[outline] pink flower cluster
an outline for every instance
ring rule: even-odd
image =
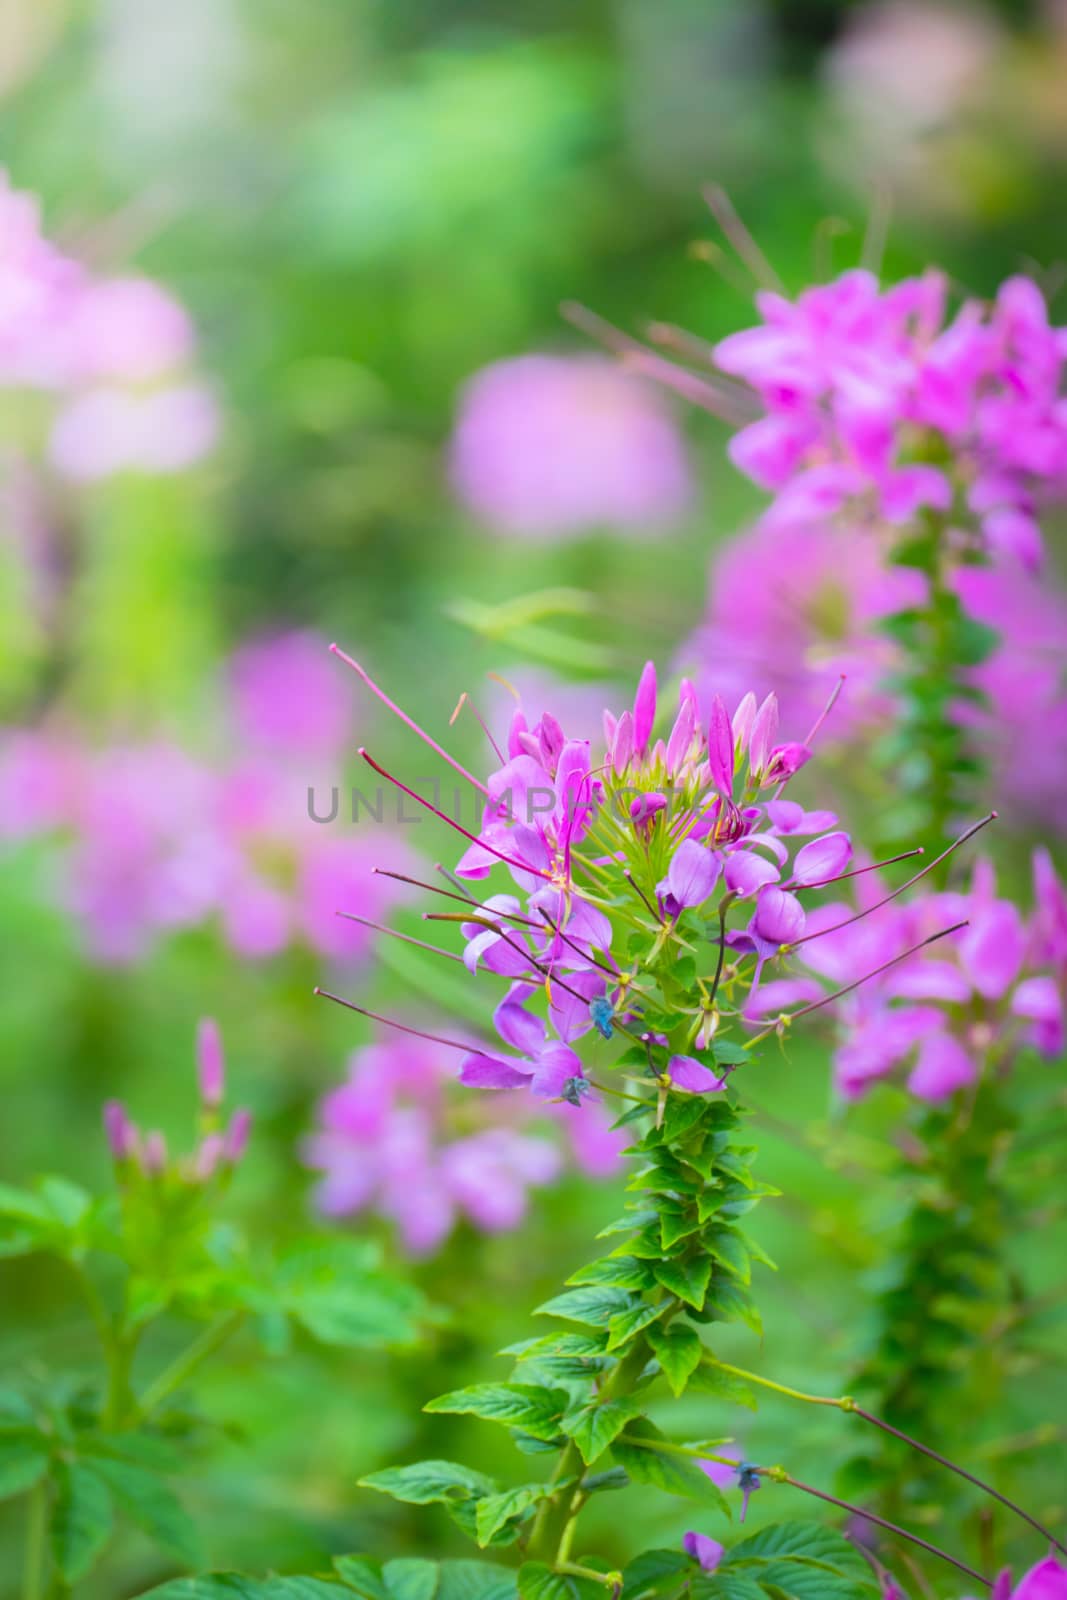
[[[650,535],[676,522],[688,506],[692,488],[683,441],[661,395],[652,386],[599,356],[566,357],[534,354],[500,362],[475,375],[463,393],[451,448],[451,477],[459,498],[489,529],[524,538],[562,538],[601,528]]]
[[[1003,283],[992,305],[968,300],[947,320],[947,281],[935,271],[883,290],[872,273],[856,269],[827,284],[807,289],[794,302],[767,290],[756,296],[762,324],[721,340],[713,354],[719,369],[747,382],[757,393],[767,414],[734,436],[731,457],[744,472],[776,496],[768,518],[778,526],[804,525],[843,512],[855,519],[865,511],[893,526],[905,524],[926,507],[958,523],[962,540],[977,530],[981,548],[1036,566],[1042,549],[1037,513],[1042,500],[1062,498],[1067,488],[1067,405],[1061,393],[1067,334],[1050,325],[1044,299],[1032,281],[1020,276]]]
[[[64,254],[41,233],[37,200],[14,190],[0,171],[0,385],[45,390],[58,396],[48,447],[49,461],[63,476],[82,481],[100,479],[122,471],[169,473],[183,470],[208,452],[215,442],[219,427],[218,404],[207,385],[189,375],[195,341],[188,315],[167,291],[144,277],[95,278],[79,263]]]
[[[998,897],[991,864],[980,859],[969,891],[941,891],[885,907],[886,892],[872,872],[856,879],[859,913],[847,903],[826,904],[808,915],[809,938],[797,953],[806,966],[835,990],[867,979],[835,1005],[840,1041],[834,1055],[835,1084],[845,1099],[859,1098],[878,1080],[903,1073],[910,1093],[935,1104],[976,1083],[985,1071],[1004,1072],[1022,1046],[1030,1046],[1050,1060],[1063,1051],[1067,964],[1067,894],[1046,851],[1034,857],[1034,908],[1027,919],[1014,902]],[[813,978],[790,978],[766,986],[759,997],[759,1013],[765,1016],[783,1004],[822,998],[823,986]],[[896,962],[895,957],[940,931],[965,922],[959,931]]]
[[[164,1134],[156,1129],[143,1134],[130,1118],[123,1103],[113,1100],[104,1104],[103,1123],[110,1153],[121,1177],[137,1176],[157,1181],[172,1178],[186,1184],[203,1185],[217,1179],[224,1180],[245,1155],[252,1124],[251,1113],[246,1109],[237,1109],[225,1128],[221,1123],[221,1110],[225,1089],[225,1066],[220,1032],[213,1019],[203,1018],[198,1025],[196,1051],[202,1131],[193,1151],[176,1161],[171,1159]]]
[[[237,653],[231,672],[231,721],[226,759],[213,764],[164,739],[94,747],[72,733],[48,728],[10,731],[0,738],[0,839],[50,838],[53,842],[53,895],[75,917],[90,956],[103,964],[124,965],[144,959],[160,937],[215,921],[236,955],[253,961],[268,958],[301,941],[329,958],[360,957],[371,938],[366,927],[337,915],[339,909],[374,918],[397,899],[401,886],[371,871],[372,864],[408,868],[410,851],[388,828],[352,829],[341,815],[333,825],[314,822],[308,814],[307,786],[340,758],[350,723],[350,702],[322,641],[298,634],[256,643]]]
[[[705,620],[679,653],[679,667],[694,674],[702,699],[715,688],[729,697],[751,686],[760,694],[776,689],[785,721],[803,726],[813,720],[842,675],[847,680],[827,735],[835,740],[850,739],[890,723],[898,708],[889,681],[902,664],[900,648],[878,625],[892,614],[925,604],[928,582],[920,571],[886,564],[876,541],[855,538],[850,528],[829,523],[792,528],[787,539],[775,527],[762,523],[729,542],[713,560]],[[989,565],[960,565],[951,578],[967,614],[996,631],[1000,640],[986,660],[966,675],[985,695],[985,705],[961,702],[956,716],[974,728],[989,762],[992,793],[1002,810],[1022,813],[1021,820],[1067,821],[1067,596],[1045,572],[1038,578],[1004,557]],[[1025,767],[1028,781],[1020,785],[1013,776]]]
[[[461,1220],[488,1234],[514,1230],[526,1214],[530,1189],[552,1183],[562,1171],[561,1152],[548,1124],[532,1124],[525,1102],[494,1103],[491,1123],[481,1103],[454,1094],[455,1068],[446,1053],[423,1038],[391,1036],[352,1055],[346,1081],[321,1099],[317,1129],[304,1143],[304,1162],[323,1174],[315,1192],[316,1206],[328,1217],[341,1218],[372,1209],[395,1225],[409,1255],[427,1256],[441,1247]],[[555,1122],[565,1122],[578,1166],[598,1176],[612,1172],[625,1141],[600,1114],[576,1116],[572,1107],[552,1107]]]

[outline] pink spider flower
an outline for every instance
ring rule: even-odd
[[[837,990],[886,967],[836,1004],[839,1042],[834,1053],[835,1082],[845,1099],[859,1098],[878,1080],[903,1072],[908,1088],[919,1099],[938,1103],[975,1084],[986,1069],[1002,1070],[1024,1043],[1051,1060],[1063,1050],[1066,969],[1058,967],[1042,934],[1043,920],[1062,901],[1063,889],[1044,855],[1038,861],[1040,887],[1038,904],[1028,922],[1014,902],[998,897],[989,863],[979,860],[969,891],[929,893],[905,905],[877,909],[885,894],[872,873],[856,879],[859,911],[842,902],[823,905],[809,915],[806,941],[798,951],[804,966]],[[822,993],[817,981],[801,978],[762,992],[759,1013],[796,1000],[812,1001]],[[965,924],[934,947],[924,941],[948,924]],[[901,962],[893,958],[911,946],[918,946]]]
[[[512,1231],[525,1217],[530,1190],[554,1183],[562,1170],[562,1156],[549,1119],[534,1120],[522,1099],[474,1103],[483,1107],[472,1116],[470,1100],[454,1095],[455,1066],[449,1052],[419,1037],[393,1038],[360,1049],[350,1058],[347,1079],[319,1102],[316,1128],[302,1148],[304,1163],[321,1174],[315,1193],[315,1205],[324,1215],[338,1219],[372,1210],[394,1224],[409,1255],[424,1256],[437,1252],[462,1221],[487,1234]],[[594,1155],[593,1170],[603,1170],[603,1154]],[[576,1159],[582,1166],[586,1151],[575,1144]],[[620,1144],[614,1143],[612,1166]]]
[[[1061,395],[1067,337],[1051,324],[1041,292],[1022,276],[1004,282],[991,306],[969,300],[946,322],[946,281],[933,271],[883,290],[871,273],[857,270],[800,294],[796,301],[765,291],[756,296],[762,324],[724,339],[713,352],[718,367],[754,388],[767,414],[735,436],[730,450],[736,465],[776,497],[767,518],[772,525],[794,529],[843,513],[874,513],[889,526],[903,525],[925,508],[970,524],[982,548],[1034,567],[1042,556],[1037,511],[1043,500],[1061,500],[1067,490],[1067,420]]]

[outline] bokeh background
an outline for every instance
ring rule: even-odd
[[[186,310],[173,379],[120,354],[112,362],[130,395],[185,394],[130,421],[87,387],[71,398],[5,388],[0,546],[0,1169],[13,1182],[40,1168],[106,1180],[98,1105],[110,1094],[173,1134],[190,1114],[193,1027],[203,1013],[222,1023],[235,1096],[255,1108],[257,1137],[234,1203],[280,1236],[315,1210],[308,1135],[367,1029],[310,994],[319,981],[395,1013],[479,1023],[484,1002],[460,971],[335,921],[338,905],[420,932],[416,912],[368,877],[369,864],[453,860],[455,843],[438,824],[311,823],[305,793],[358,782],[354,746],[365,741],[396,771],[431,773],[427,755],[325,649],[336,638],[439,737],[464,690],[498,730],[510,702],[495,673],[592,729],[651,654],[670,667],[703,617],[712,553],[755,514],[759,495],[726,461],[724,426],[698,409],[650,398],[667,487],[643,509],[530,520],[528,486],[465,480],[453,436],[474,373],[532,351],[574,357],[594,348],[559,308],[575,301],[634,334],[660,321],[710,342],[750,320],[752,281],[729,268],[700,190],[720,183],[790,290],[858,261],[865,240],[883,233],[890,275],[943,265],[961,292],[984,294],[1021,266],[1056,290],[1065,244],[1067,5],[813,0],[182,0],[5,0],[0,9],[0,155],[14,187],[41,196],[45,232],[101,280],[149,278]],[[578,1151],[553,1123],[519,1187],[534,1186],[527,1218],[484,1216],[452,1186],[453,1232],[372,1202],[348,1225],[377,1234],[448,1315],[428,1348],[399,1358],[339,1359],[302,1349],[251,1379],[239,1343],[211,1381],[219,1414],[240,1424],[205,1441],[188,1496],[217,1565],[299,1567],[368,1544],[421,1553],[456,1552],[462,1540],[443,1518],[382,1504],[354,1488],[360,1472],[421,1452],[493,1463],[508,1450],[479,1425],[420,1415],[425,1398],[484,1373],[490,1350],[527,1334],[526,1314],[578,1262],[621,1187],[602,1152]],[[760,1087],[763,1176],[787,1192],[755,1231],[790,1271],[765,1290],[766,1371],[836,1393],[858,1355],[896,1201],[880,1179],[893,1096],[843,1123],[817,1041],[803,1046]],[[4,1272],[0,1367],[90,1359],[90,1341],[59,1278],[34,1265]],[[850,1447],[833,1421],[767,1408],[727,1420],[756,1460],[789,1455],[825,1483]],[[515,437],[565,453],[612,426],[612,390],[563,395],[552,435],[535,377],[509,397]],[[1027,1381],[1063,1339],[1053,1313],[980,1441],[991,1458],[1054,1416],[1048,1380]],[[170,1570],[132,1533],[87,1597],[137,1593]],[[637,1502],[604,1533],[619,1551],[679,1538],[685,1520]],[[1062,1436],[1020,1463],[1037,1504],[1064,1500]],[[5,1510],[0,1534],[0,1595],[14,1594],[19,1509]],[[1055,825],[1046,815],[1003,845],[1006,880],[1022,883],[1029,842]],[[490,753],[467,710],[448,742],[480,770]],[[484,1113],[461,1096],[439,1113],[452,1141],[469,1136]],[[1017,1248],[1055,1260],[1065,1241],[1052,1218]],[[697,1436],[724,1426],[700,1397],[684,1402]]]

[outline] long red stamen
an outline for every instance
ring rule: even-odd
[[[338,909],[336,915],[371,929],[450,960],[462,963],[462,957],[454,953],[369,919]]]
[[[965,919],[930,936],[841,989],[788,1015],[790,1022],[843,997],[882,973],[898,964],[924,948],[952,934],[969,925],[969,919]]]
[[[505,854],[472,833],[390,774],[374,760],[364,748],[360,746],[358,753],[376,772],[449,826],[505,863],[551,882],[551,874]]]
[[[355,671],[368,688],[409,728],[455,770],[463,776],[481,792],[487,795],[489,791],[484,783],[473,775],[445,750],[387,695],[373,680],[362,666],[339,647],[335,642],[328,647],[338,658]]]
[[[343,997],[317,986],[313,991],[314,996],[322,997],[364,1016],[380,1024],[449,1048],[460,1050],[466,1053],[477,1052],[479,1047],[469,1042],[461,1042],[427,1032],[404,1024],[366,1009]]]
[[[806,943],[851,925],[896,899],[927,875],[990,822],[998,819],[997,811],[991,811],[962,834],[934,859],[897,889],[872,906],[840,922],[791,942],[791,948],[796,948]]]
[[[794,889],[798,892],[803,889],[823,887],[853,878],[911,858],[925,854],[924,847],[916,847],[893,857],[856,868],[827,879],[814,882],[794,885]]]
[[[555,983],[573,997],[586,1004],[586,997],[569,985],[551,970],[551,966],[539,961],[510,936],[500,924],[488,917],[475,915],[464,916],[460,913],[438,913],[426,912],[422,914],[424,920],[433,921],[439,920],[469,922],[481,926],[494,932],[526,961],[536,972]]]

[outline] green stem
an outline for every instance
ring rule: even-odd
[[[44,1592],[47,1529],[48,1525],[48,1490],[46,1482],[38,1482],[31,1491],[28,1510],[22,1592],[23,1600],[40,1600]]]
[[[139,1408],[142,1418],[146,1418],[167,1398],[185,1382],[199,1366],[220,1348],[244,1320],[244,1311],[235,1311],[225,1316],[205,1330],[159,1374],[143,1393]]]

